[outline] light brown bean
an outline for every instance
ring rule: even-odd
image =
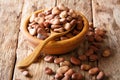
[[[58,28],[56,28],[52,31],[57,32],[64,32],[64,28],[62,27]]]
[[[71,25],[70,23],[65,23],[64,27],[66,31],[67,30],[70,30],[72,26]]]
[[[54,57],[49,55],[48,55],[44,57],[44,61],[52,63],[53,61],[54,63]]]
[[[62,61],[64,62],[60,62],[60,66],[70,66],[71,65],[70,61]]]
[[[54,59],[54,63],[59,64],[59,63],[64,61],[65,59],[61,57],[60,58],[56,58]]]
[[[55,79],[60,80],[65,76],[61,73],[56,73],[55,75]]]
[[[66,18],[67,16],[67,11],[63,11],[59,14],[60,18]]]
[[[75,57],[72,56],[70,59],[71,63],[75,65],[80,65],[81,63],[79,59]]]
[[[71,78],[73,79],[71,80],[82,80],[83,79],[83,75],[80,73],[73,73]]]
[[[52,19],[51,18],[50,23],[56,25],[60,24],[60,20],[58,19]]]
[[[39,23],[37,24],[43,23],[45,19],[43,18],[45,17],[37,17],[33,20],[35,20],[35,22]]]
[[[54,7],[52,10],[52,14],[56,15],[60,13],[60,9],[59,11],[58,7]]]
[[[59,68],[58,68],[56,72],[58,73],[62,73],[63,74],[70,69],[69,68],[68,66],[63,66]]]
[[[45,68],[45,73],[49,75],[52,75],[54,73],[52,69],[48,67]]]
[[[70,76],[68,77],[72,76],[72,75],[75,71],[73,69],[69,69],[64,75],[66,76]]]
[[[52,30],[53,29],[57,28],[61,28],[61,25],[51,25]]]
[[[99,72],[99,68],[97,67],[93,67],[95,68],[91,68],[88,72],[90,75],[94,75],[98,73]]]

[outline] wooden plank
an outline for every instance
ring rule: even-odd
[[[51,67],[54,71],[57,67],[58,66],[53,64],[47,63],[42,60],[41,62],[40,60],[40,63],[33,64],[29,67],[30,73],[31,73],[33,77],[29,78],[26,77],[22,75],[22,73],[15,67],[14,75],[13,80],[48,80],[53,76],[49,76],[44,73],[44,70],[46,66]],[[55,6],[55,0],[48,0],[50,1],[46,0],[33,0],[27,1],[29,0],[24,0],[24,4],[22,12],[22,15],[21,24],[23,24],[25,18],[33,12],[37,10],[42,9],[49,8]],[[17,60],[16,64],[20,61],[30,53],[32,52],[33,48],[30,46],[29,45],[27,41],[26,42],[25,38],[21,32],[19,34],[18,44],[17,53]]]
[[[89,22],[92,22],[92,11],[91,4],[91,0],[57,0],[57,5],[60,4],[64,4],[70,8],[81,12],[81,13],[85,15]],[[71,55],[72,56],[76,56],[76,57],[81,54],[85,54],[84,53],[87,49],[88,44],[87,43],[86,41],[81,44],[80,45],[77,49],[72,52],[68,53],[70,54],[66,56],[67,55],[62,55],[62,57],[64,57],[66,59],[70,60]],[[90,77],[89,77],[88,73],[80,70],[80,66],[75,67],[77,66],[73,67],[77,72],[81,72],[85,77],[85,79],[83,80],[89,80]],[[81,63],[86,63],[86,64],[89,62],[83,62]]]
[[[23,1],[24,0],[18,0],[20,1],[14,0],[0,0],[0,80],[12,80],[12,76],[14,68],[15,60],[16,53],[17,43],[19,28],[20,21],[21,17],[21,12],[23,4],[22,5]]]
[[[93,7],[93,19],[95,27],[102,27],[106,29],[107,31],[107,36],[108,36],[106,40],[105,41],[105,46],[109,46],[111,49],[112,54],[111,57],[107,58],[101,58],[98,64],[98,65],[100,68],[102,70],[107,74],[105,75],[109,77],[105,78],[105,80],[120,80],[120,76],[119,78],[120,72],[120,67],[119,69],[120,65],[119,63],[120,61],[120,57],[119,59],[120,53],[119,55],[120,51],[120,34],[119,36],[120,32],[120,23],[119,25],[120,21],[120,0],[113,0],[115,1],[111,0],[107,1],[103,0],[94,0],[92,1]]]

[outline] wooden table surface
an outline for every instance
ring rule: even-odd
[[[28,44],[27,40],[25,40],[23,35],[20,30],[21,25],[26,17],[34,11],[41,9],[46,9],[44,8],[52,7],[61,3],[65,4],[67,6],[72,9],[80,11],[86,16],[89,21],[89,22],[93,22],[95,28],[96,27],[104,27],[107,31],[107,38],[105,41],[105,45],[109,46],[112,50],[112,55],[108,58],[101,58],[99,61],[95,62],[88,62],[89,64],[93,64],[94,66],[98,66],[100,69],[104,71],[107,77],[105,80],[120,80],[120,0],[0,0],[0,80],[50,80],[51,76],[46,75],[44,72],[44,68],[47,66],[51,67],[54,71],[55,70],[59,67],[57,65],[44,62],[43,59],[41,62],[33,64],[29,67],[30,71],[33,75],[33,77],[29,78],[26,77],[21,74],[20,69],[19,71],[16,67],[17,62],[21,60],[31,52],[32,52],[33,48],[30,46]],[[81,46],[77,49],[72,52],[68,52],[70,53],[65,55],[60,55],[61,58],[61,56],[66,58],[66,59],[73,55],[78,51],[79,52],[83,51],[85,50],[81,48],[86,46],[83,45],[85,44],[81,44]],[[85,72],[81,72],[85,77],[85,79],[83,80],[96,80]],[[77,70],[80,67],[77,67],[73,68]]]

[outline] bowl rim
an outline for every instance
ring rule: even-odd
[[[44,11],[43,9],[39,10],[38,10],[32,13],[28,16],[26,17],[22,25],[20,30],[21,30],[25,37],[31,42],[35,42],[37,44],[44,41],[45,40],[41,40],[35,37],[34,37],[31,35],[30,34],[28,31],[27,27],[29,22],[29,20],[32,14],[37,14]],[[88,22],[87,18],[81,13],[79,11],[75,11],[81,16],[82,16],[83,21],[84,25],[84,26],[80,33],[79,33],[73,37],[70,38],[65,40],[55,41],[55,42],[59,44],[64,43],[71,41],[73,41],[75,38],[82,37],[87,33],[89,25]]]

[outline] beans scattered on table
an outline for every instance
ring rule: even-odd
[[[62,59],[60,63],[59,60],[60,62],[59,58],[63,58],[61,57],[55,59],[57,63],[58,61],[59,63],[58,62],[59,67],[56,72],[54,79],[54,80],[58,79],[59,80],[83,80],[84,78],[83,73],[82,75],[81,71],[75,71],[74,68],[73,70],[74,66],[78,66],[80,70],[88,72],[89,75],[91,76],[95,76],[95,79],[98,80],[102,80],[104,78],[105,74],[99,67],[96,67],[93,65],[83,63],[87,61],[91,62],[96,61],[100,59],[103,55],[103,57],[109,57],[111,55],[111,51],[110,48],[107,47],[103,49],[102,47],[102,43],[105,37],[105,35],[106,31],[104,29],[94,28],[92,24],[90,22],[88,34],[86,36],[87,39],[86,39],[88,42],[89,43],[88,48],[83,54],[79,54],[78,56],[72,56],[68,59],[70,60],[65,60],[65,57],[63,62]],[[96,34],[102,38],[102,42],[101,40],[98,39],[100,38],[94,39],[96,38]],[[89,39],[92,35],[92,39],[90,41]],[[99,55],[97,54],[102,54],[100,55]],[[100,57],[98,56],[102,56],[101,57]]]
[[[95,76],[96,80],[100,80],[104,78],[105,74],[99,67],[95,67],[94,65],[86,64],[83,62],[89,61],[89,62],[98,60],[103,57],[108,57],[111,55],[111,51],[110,48],[106,47],[103,50],[102,43],[104,42],[106,31],[102,28],[94,28],[92,23],[89,23],[89,30],[86,36],[86,40],[88,43],[88,47],[83,54],[76,54],[79,56],[70,56],[69,60],[65,60],[65,58],[51,55],[47,55],[44,57],[44,61],[49,63],[52,64],[54,64],[53,63],[58,65],[58,69],[54,72],[53,71],[51,68],[47,67],[45,69],[45,73],[48,75],[52,75],[53,73],[54,77],[50,80],[83,80],[84,78],[83,73],[82,75],[81,70],[83,71],[87,71],[90,76]],[[57,6],[41,13],[35,14],[33,14],[30,18],[28,28],[29,33],[32,35],[37,37],[38,38],[43,40],[47,38],[50,34],[50,29],[51,29],[56,32],[62,32],[66,30],[68,30],[74,25],[76,25],[75,29],[69,33],[64,36],[63,36],[55,40],[64,40],[72,37],[78,34],[82,29],[84,24],[83,24],[81,16],[77,15],[75,11],[66,7],[62,4],[61,4]],[[25,72],[22,72],[24,76],[26,76],[30,73],[27,71],[23,71]],[[79,67],[80,70],[78,71],[76,71],[73,69],[74,67],[75,66]],[[97,55],[100,54],[102,55]],[[100,56],[102,57],[99,57]]]

